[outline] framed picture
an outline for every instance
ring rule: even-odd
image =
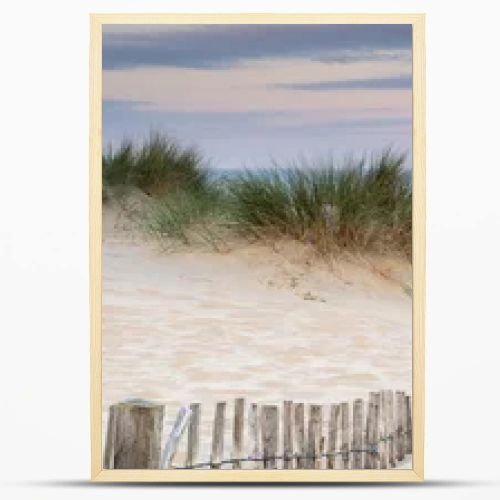
[[[424,400],[425,175],[424,14],[93,14],[90,18],[90,238],[92,477],[93,481],[254,482],[423,481]]]

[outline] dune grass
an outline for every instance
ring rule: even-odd
[[[124,140],[115,152],[111,147],[103,155],[103,196],[106,197],[106,190],[108,186],[124,185],[138,187],[149,195],[160,196],[179,190],[199,190],[204,188],[208,175],[201,156],[195,148],[183,147],[175,140],[159,133],[151,133],[148,139],[138,146],[129,140]]]
[[[208,185],[202,190],[179,190],[166,196],[162,196],[155,200],[152,210],[146,217],[145,227],[151,233],[162,238],[173,238],[186,245],[198,242],[207,243],[218,251],[224,246],[222,233],[224,228],[229,224],[231,211],[228,206],[228,200],[216,186]]]
[[[240,226],[265,237],[271,237],[277,234],[312,243],[322,252],[342,248],[352,248],[381,251],[396,250],[411,255],[411,211],[412,199],[411,184],[403,168],[404,156],[387,152],[368,161],[348,162],[342,165],[305,166],[282,169],[276,167],[270,170],[253,172],[247,171],[238,177],[229,187],[234,203],[234,215]]]
[[[201,155],[193,148],[183,148],[175,141],[160,134],[152,134],[147,141],[138,146],[125,140],[116,151],[109,150],[103,157],[103,197],[108,186],[135,186],[152,197],[152,209],[144,217],[144,225],[148,231],[162,238],[176,239],[187,245],[200,240],[209,242],[217,248],[230,229],[239,236],[251,235],[263,239],[287,237],[309,243],[322,253],[345,249],[385,253],[395,251],[411,257],[412,229],[412,188],[410,178],[404,167],[404,156],[387,151],[370,159],[344,161],[339,164],[332,161],[320,164],[299,164],[283,167],[276,165],[268,169],[246,170],[221,180],[212,178]]]

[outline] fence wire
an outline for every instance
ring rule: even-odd
[[[171,469],[181,470],[188,469],[195,469],[214,466],[218,467],[224,465],[245,463],[246,462],[267,462],[279,460],[286,462],[305,460],[313,461],[323,458],[335,457],[340,456],[345,457],[355,453],[365,453],[374,454],[379,453],[378,444],[391,441],[390,442],[394,441],[394,436],[389,436],[378,439],[380,440],[366,448],[358,449],[340,450],[332,452],[324,452],[318,455],[315,454],[311,455],[306,454],[304,455],[294,453],[290,455],[278,455],[262,457],[250,457],[223,459],[217,462],[202,462],[190,465],[182,466],[177,466],[171,465]],[[403,435],[409,434],[409,432],[402,432]]]

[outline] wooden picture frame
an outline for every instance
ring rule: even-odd
[[[136,481],[159,482],[351,482],[423,481],[424,476],[424,332],[425,286],[425,121],[424,14],[91,14],[90,19],[90,298],[91,320],[90,352],[91,370],[91,477],[93,481],[110,482]],[[101,383],[102,359],[101,317],[102,311],[102,179],[102,88],[102,24],[163,24],[386,24],[411,24],[413,28],[413,257],[413,383],[412,399],[413,431],[412,444],[413,454],[412,469],[360,470],[109,470],[103,468],[102,389]]]

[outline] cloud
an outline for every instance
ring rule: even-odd
[[[136,130],[146,132],[151,129],[159,128],[175,135],[178,132],[197,131],[193,134],[181,134],[186,136],[224,139],[232,135],[261,134],[288,137],[302,136],[328,130],[350,130],[369,129],[373,131],[392,128],[411,127],[411,117],[401,115],[377,116],[377,110],[372,110],[376,113],[358,117],[349,117],[350,113],[324,113],[316,115],[307,112],[287,111],[277,112],[273,111],[233,112],[181,112],[151,111],[148,107],[148,103],[139,101],[134,102],[114,100],[103,100],[103,123],[105,136],[110,135],[112,125],[122,118]]]
[[[103,69],[118,69],[148,66],[167,66],[183,68],[200,68],[223,69],[232,67],[248,60],[299,57],[326,62],[344,62],[367,60],[389,60],[400,57],[407,57],[411,48],[411,25],[331,25],[223,25],[163,26],[152,25],[147,28],[131,30],[125,26],[113,25],[103,27]]]
[[[239,66],[223,72],[219,71],[164,67],[157,66],[103,72],[103,98],[108,99],[117,99],[131,101],[148,101],[150,110],[219,112],[224,111],[302,111],[318,112],[324,110],[339,112],[379,108],[390,108],[406,114],[411,109],[411,89],[395,89],[385,92],[375,89],[368,89],[364,91],[347,89],[328,93],[316,91],[302,92],[299,100],[295,92],[278,87],[282,84],[293,84],[368,79],[379,79],[409,74],[412,67],[402,63],[373,63],[329,66],[314,61],[278,59],[270,62]]]
[[[377,49],[363,50],[338,50],[333,53],[319,57],[317,60],[324,63],[328,63],[351,64],[359,62],[377,62],[388,61],[411,62],[412,54],[410,47],[405,49],[399,49],[381,50]]]
[[[298,83],[286,83],[273,85],[273,88],[277,88],[289,90],[310,91],[330,91],[353,90],[383,90],[408,89],[412,89],[412,79],[410,74],[397,77],[375,78],[355,79],[331,81],[321,81]]]

